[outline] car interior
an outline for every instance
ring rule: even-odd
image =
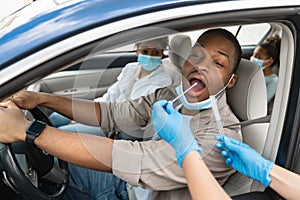
[[[242,47],[242,59],[236,72],[238,77],[236,85],[231,89],[227,90],[227,98],[228,103],[240,121],[247,123],[241,124],[244,141],[255,149],[266,158],[276,162],[284,119],[283,118],[286,111],[287,99],[289,90],[294,47],[292,34],[289,28],[284,24],[277,22],[264,22],[262,23],[237,24],[223,27],[234,33],[240,42]],[[126,64],[137,60],[134,43],[140,40],[158,36],[158,33],[147,35],[126,41],[125,33],[118,36],[122,42],[117,45],[111,45],[110,47],[106,44],[115,39],[114,37],[100,42],[90,53],[86,54],[80,59],[72,60],[61,67],[61,70],[31,84],[27,88],[27,90],[40,92],[44,92],[66,96],[72,98],[79,98],[92,100],[103,95],[107,90],[116,80],[122,69]],[[279,76],[276,94],[274,101],[274,106],[271,115],[267,118],[267,111],[266,90],[264,82],[264,76],[258,65],[248,61],[255,47],[262,42],[268,37],[276,34],[280,35],[281,39],[280,66],[274,67],[274,72]],[[173,84],[177,84],[180,80],[180,72],[184,62],[189,54],[189,50],[194,44],[198,36],[207,29],[217,27],[213,25],[208,25],[203,27],[191,28],[187,31],[183,30],[178,31],[161,31],[163,34],[168,36],[170,42],[168,51],[164,51],[164,57],[163,62],[168,73],[172,78]],[[223,187],[230,196],[256,191],[262,191],[266,188],[259,183],[236,172],[230,178]],[[45,109],[46,113],[50,115],[51,111]],[[135,31],[132,37],[139,34]],[[32,118],[29,113],[27,118]],[[251,38],[254,34],[256,37]],[[262,120],[255,120],[262,118]]]
[[[114,83],[122,69],[128,62],[136,62],[136,56],[134,50],[134,44],[130,44],[123,47],[110,50],[104,53],[94,55],[81,62],[73,64],[64,70],[50,75],[39,81],[29,86],[28,90],[44,92],[67,96],[73,98],[93,99],[102,95],[106,92],[108,87]],[[284,26],[279,24],[271,23],[264,23],[226,27],[229,30],[236,30],[237,37],[240,41],[254,32],[262,33],[258,38],[253,39],[258,43],[249,45],[242,45],[243,57],[237,70],[238,80],[235,87],[227,91],[229,105],[241,121],[247,121],[257,119],[267,115],[266,90],[262,70],[255,64],[249,61],[249,59],[255,47],[270,35],[280,34],[282,37],[284,30]],[[204,30],[197,30],[197,31],[178,33],[169,36],[170,40],[169,49],[165,54],[163,62],[169,75],[171,76],[174,84],[178,83],[180,79],[180,71],[191,47],[197,38]],[[242,132],[245,142],[254,148],[260,153],[266,157],[274,160],[277,151],[276,142],[278,143],[279,135],[271,135],[270,118],[262,122],[252,122],[242,126]],[[225,189],[231,196],[252,191],[261,191],[264,187],[260,184],[236,172],[227,182],[224,186]],[[279,65],[276,71],[280,76],[284,76],[280,70]],[[281,55],[281,62],[287,59]],[[127,49],[132,48],[129,52],[121,49]],[[285,48],[284,41],[281,47]],[[268,145],[271,140],[273,145]],[[190,35],[195,36],[192,39]],[[280,112],[275,109],[274,112]]]

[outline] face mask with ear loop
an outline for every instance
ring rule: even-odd
[[[181,83],[176,89],[176,93],[179,95],[176,98],[169,102],[173,104],[175,101],[179,99],[184,107],[188,109],[188,108],[192,108],[188,110],[201,110],[205,109],[212,108],[215,118],[216,119],[218,128],[220,131],[220,134],[223,133],[223,127],[220,116],[217,104],[217,97],[224,92],[227,87],[234,76],[234,73],[228,81],[227,84],[214,95],[210,95],[209,99],[207,99],[203,101],[195,103],[189,103],[186,99],[184,94],[187,92],[197,84],[191,85],[187,90],[183,91],[182,80]],[[152,138],[152,140],[159,140],[160,138],[156,132]],[[221,125],[220,130],[219,127],[219,125]],[[220,120],[217,121],[217,118],[218,119]]]
[[[272,58],[266,59],[268,60],[263,60],[256,58],[252,56],[251,55],[250,61],[251,61],[255,63],[263,70],[268,66],[263,66],[263,63],[270,60]]]
[[[159,67],[162,62],[161,61],[161,57],[157,56],[152,56],[141,54],[139,54],[138,57],[138,61],[142,68],[143,68],[148,71],[152,71],[156,69],[158,67]]]

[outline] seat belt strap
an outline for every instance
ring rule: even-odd
[[[262,117],[250,120],[242,121],[242,122],[229,125],[224,126],[224,128],[226,128],[239,125],[241,126],[245,126],[253,124],[264,123],[269,123],[271,118],[271,115],[267,115],[267,116]]]

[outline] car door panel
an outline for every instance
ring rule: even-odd
[[[97,97],[102,96],[113,83],[116,82],[118,76],[124,67],[127,63],[136,61],[136,56],[135,52],[131,52],[127,53],[110,53],[93,56],[87,59],[68,68],[64,71],[53,74],[45,78],[39,82],[40,86],[40,91],[45,92],[61,95],[68,97],[86,99],[93,99]]]
[[[41,87],[40,91],[45,92],[61,95],[74,98],[90,99],[94,99],[96,97],[102,96],[107,90],[109,86],[110,86],[116,81],[118,76],[122,69],[123,68],[112,68],[114,69],[100,70],[94,70],[72,71],[65,71],[56,73],[47,77],[41,81],[40,80]]]

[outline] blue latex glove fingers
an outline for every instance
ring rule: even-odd
[[[227,165],[232,166],[232,159],[231,158],[227,158],[225,162],[226,162]]]
[[[221,154],[226,160],[226,164],[230,166],[232,166],[232,154],[229,152],[225,150],[224,149],[223,143],[219,142],[215,144],[215,146],[220,149],[222,149]],[[217,137],[221,137],[222,136],[218,136],[217,135],[216,139],[221,141],[223,140],[223,136],[222,138],[217,138]]]
[[[215,136],[215,139],[219,141],[223,141],[224,136]]]
[[[153,104],[152,117],[152,121],[154,129],[158,134],[158,135],[169,143],[172,141],[178,132],[179,131],[179,127],[178,126],[174,126],[174,124],[182,124],[182,119],[183,121],[181,114],[176,111],[173,107],[172,104],[168,103],[168,101],[164,100],[160,100]]]
[[[174,109],[172,104],[165,100],[161,100],[153,104],[152,117],[152,118],[154,129],[158,134],[158,135],[169,143],[174,147],[175,146],[171,144],[175,142],[177,142],[177,136],[182,137],[181,134],[183,135],[192,134],[188,124],[185,122],[181,114]]]
[[[217,140],[220,142],[216,143],[215,147],[216,145],[216,148],[220,149],[224,149],[223,144],[223,138],[225,137],[221,136],[217,136],[215,137],[216,139]]]
[[[227,159],[227,158],[231,158],[232,156],[233,155],[228,152],[223,150],[221,153],[222,156]]]
[[[230,166],[234,168],[241,173],[249,177],[259,181],[267,187],[271,181],[269,174],[272,167],[274,163],[264,158],[252,148],[246,144],[232,138],[225,136],[223,137],[216,137],[217,140],[220,141],[215,147],[223,149],[222,154],[226,159],[226,163]]]
[[[233,163],[233,156],[235,152],[235,148],[233,148],[233,146],[227,144],[230,143],[238,144],[239,141],[231,141],[231,138],[222,136],[216,136],[215,138],[221,142],[216,143],[216,147],[222,150],[221,153],[221,154],[226,160],[226,164],[232,167]],[[226,142],[223,141],[226,139]]]
[[[228,150],[234,152],[236,152],[237,148],[237,146],[241,146],[247,148],[251,148],[248,145],[242,142],[230,137],[224,136],[218,136],[214,137],[220,142],[216,144],[216,147],[224,150]]]
[[[164,106],[169,102],[166,100],[161,100],[159,101],[158,101],[153,104],[152,117],[152,121],[154,129],[159,135],[161,137],[164,139],[167,139],[161,136],[164,136],[162,133],[162,132],[167,120],[168,116],[168,114],[164,108]]]
[[[225,150],[223,140],[224,142],[224,136],[215,136],[215,139],[220,142],[216,143],[216,146],[215,144],[216,148],[223,150]]]
[[[177,112],[174,108],[172,103],[168,102],[167,103],[166,105],[165,103],[165,108],[168,114],[171,114],[173,112]]]
[[[230,153],[226,151],[222,151],[221,154],[226,160],[226,164],[230,166],[232,166],[232,154],[230,154]]]

